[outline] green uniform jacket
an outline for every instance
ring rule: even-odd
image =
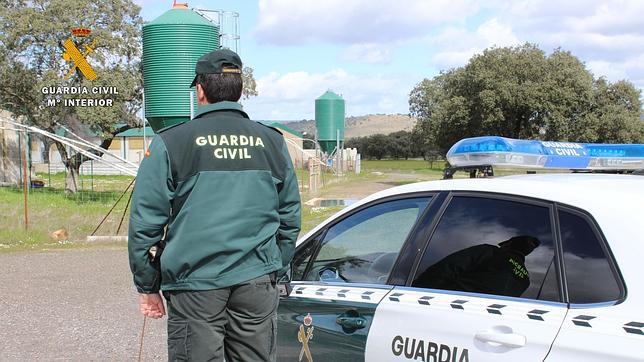
[[[297,181],[283,136],[276,130],[250,120],[237,102],[220,102],[199,108],[196,118],[188,122],[162,130],[153,141],[139,169],[133,194],[128,243],[130,265],[138,292],[151,293],[160,290],[206,290],[228,287],[277,270],[279,275],[286,270],[292,258],[296,239],[300,229],[300,200]],[[147,251],[163,239],[167,242],[158,265],[151,262]]]

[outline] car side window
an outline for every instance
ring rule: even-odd
[[[457,196],[452,198],[431,238],[412,283],[416,287],[449,290],[556,301],[560,300],[555,267],[555,252],[550,207],[508,199],[466,196]]]
[[[412,228],[427,206],[431,197],[427,196],[389,201],[368,207],[349,216],[329,228],[315,257],[311,258],[305,254],[310,254],[315,248],[312,244],[302,251],[301,255],[295,255],[294,271],[304,270],[303,266],[311,260],[312,264],[307,274],[303,276],[303,280],[318,280],[330,282],[356,282],[380,284],[385,283],[401,248]]]
[[[603,248],[597,235],[590,224],[588,219],[576,213],[565,211],[559,211],[559,220],[561,232],[565,273],[569,299],[570,303],[579,304],[617,301],[621,295],[620,285],[610,265],[608,256]]]
[[[293,259],[292,266],[292,280],[302,280],[305,271],[312,254],[315,250],[317,245],[316,242],[311,242],[302,249],[297,252]]]

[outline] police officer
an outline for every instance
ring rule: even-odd
[[[275,360],[277,289],[274,281],[285,272],[292,258],[295,241],[300,229],[300,199],[294,170],[282,135],[276,130],[250,120],[238,102],[242,92],[242,62],[237,54],[227,49],[220,49],[203,55],[196,64],[196,76],[192,85],[196,87],[198,106],[196,119],[159,131],[139,169],[133,197],[129,231],[129,257],[135,285],[139,293],[140,311],[148,317],[159,318],[166,314],[160,290],[166,298],[168,311],[168,357],[172,360],[258,361]],[[165,244],[161,257],[152,257],[151,251]]]
[[[535,237],[527,235],[518,235],[499,243],[498,245],[482,244],[469,247],[451,254],[425,269],[413,283],[415,287],[452,290],[519,297],[526,291],[530,284],[529,274],[525,264],[525,257],[540,245],[540,241]]]

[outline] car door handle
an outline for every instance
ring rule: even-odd
[[[476,332],[475,338],[482,342],[489,343],[493,343],[503,345],[508,347],[517,348],[525,346],[526,342],[526,337],[522,335],[514,333],[505,333],[493,331],[486,331]]]
[[[345,331],[353,331],[364,328],[367,324],[367,320],[363,317],[356,311],[348,311],[341,315],[336,318],[336,323],[341,326],[342,326]]]

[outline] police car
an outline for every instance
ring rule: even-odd
[[[603,361],[644,360],[644,284],[641,279],[644,250],[644,177],[635,174],[560,173],[433,181],[396,187],[374,194],[342,210],[299,240],[292,266],[292,281],[284,285],[289,293],[281,296],[278,314],[278,361],[423,361],[442,362],[483,361]],[[497,137],[482,137],[460,141],[448,153],[448,161],[456,167],[473,168],[496,165],[604,171],[613,169],[621,172],[644,168],[644,145],[602,145],[514,140]]]

